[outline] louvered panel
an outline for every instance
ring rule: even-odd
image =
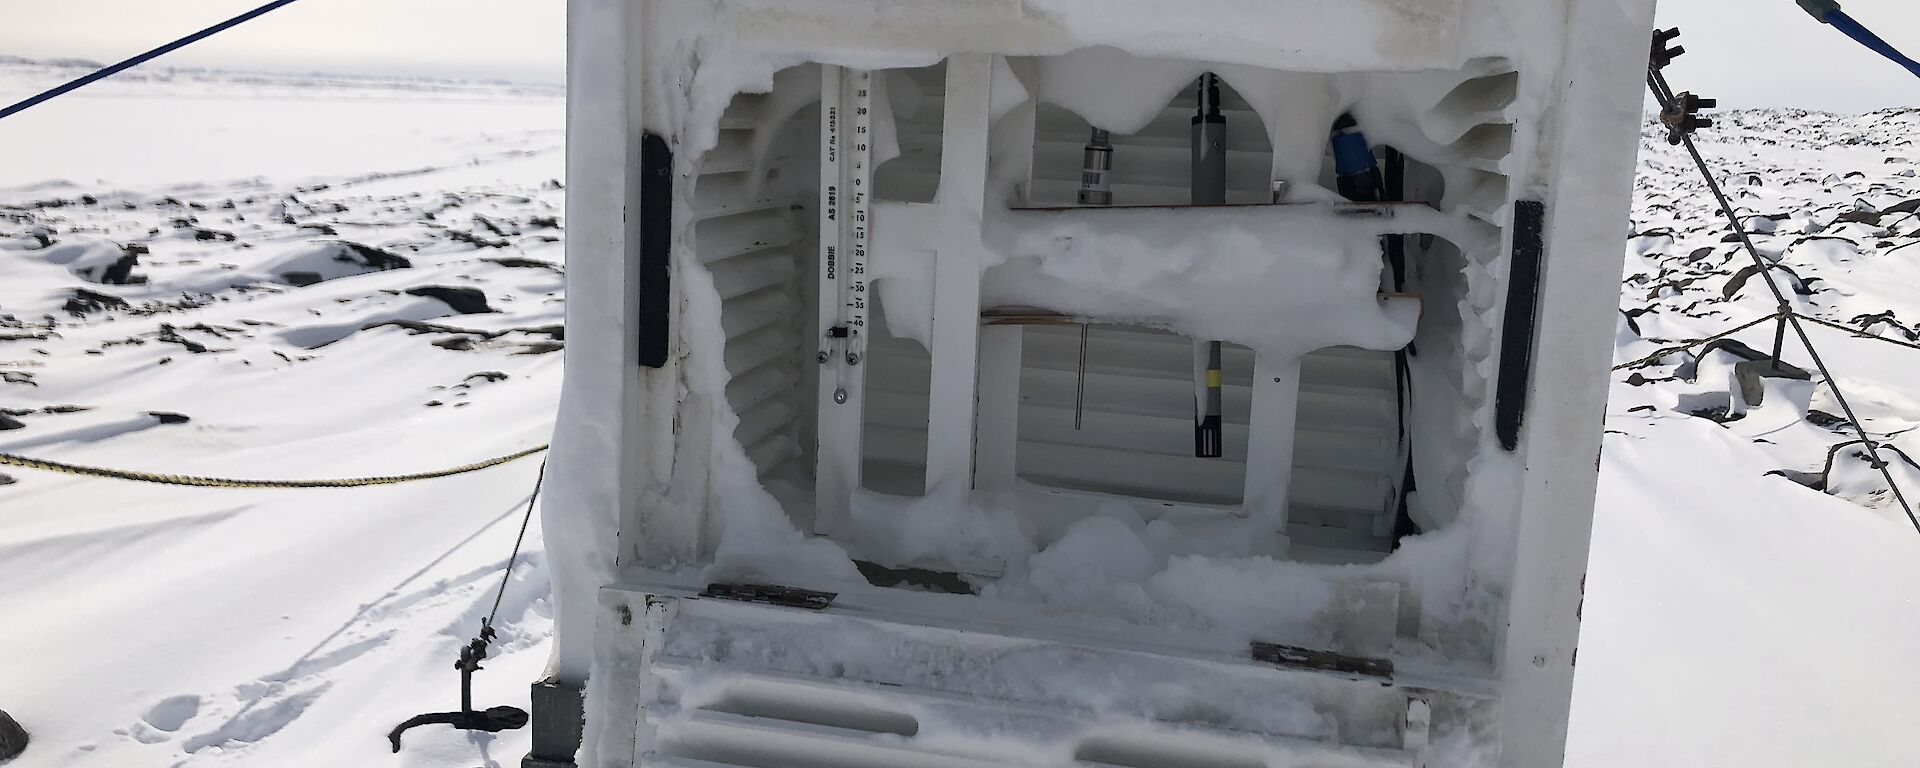
[[[802,449],[799,443],[787,430],[768,435],[757,442],[747,444],[745,450],[748,457],[755,465],[758,474],[765,475],[786,462],[802,455]]]
[[[776,284],[765,289],[741,295],[723,302],[722,327],[727,339],[732,339],[772,325],[792,323],[797,319],[800,304],[791,286]]]
[[[1151,631],[1118,641],[1109,634],[1019,636],[990,616],[950,620],[908,607],[916,593],[875,592],[840,596],[826,610],[814,611],[696,597],[682,588],[653,583],[626,593],[662,607],[646,659],[647,697],[639,703],[647,734],[639,765],[666,768],[1173,768],[1413,768],[1422,757],[1404,744],[1425,744],[1428,735],[1405,720],[1410,697],[1456,696],[1427,688],[1414,695],[1379,681],[1255,663],[1248,656],[1196,655],[1165,644],[1176,637]],[[1113,698],[1105,686],[1089,689],[1079,675],[1087,668],[1116,670],[1110,684],[1130,690],[1151,679],[1182,682],[1140,692],[1146,699]],[[1315,711],[1311,702],[1340,701],[1339,726]],[[1253,700],[1264,706],[1244,708],[1234,703]]]
[[[698,222],[695,229],[699,255],[703,262],[710,262],[750,253],[757,250],[789,245],[796,235],[792,211],[779,207],[757,209]]]
[[[795,366],[762,366],[733,377],[726,388],[726,396],[737,412],[741,412],[769,399],[786,395],[800,382],[801,376]]]
[[[728,344],[724,354],[724,364],[732,376],[741,376],[763,365],[776,364],[785,364],[785,359],[790,359],[797,348],[797,338],[790,330],[780,327],[771,327],[747,335]]]
[[[750,292],[772,287],[792,280],[800,274],[800,269],[791,254],[784,251],[770,251],[742,257],[727,259],[713,264],[710,268],[715,288],[723,300],[740,296]]]
[[[792,423],[798,417],[798,408],[783,399],[771,399],[739,412],[740,420],[735,432],[737,439],[744,445],[751,445]]]
[[[808,249],[792,247],[798,233],[796,213],[790,201],[753,197],[762,171],[773,171],[776,158],[755,157],[757,118],[764,106],[765,95],[741,94],[728,106],[716,145],[700,159],[693,244],[697,258],[709,271],[715,289],[721,298],[721,326],[725,338],[724,363],[733,378],[725,389],[729,404],[739,419],[734,436],[762,475],[801,452],[792,432],[799,418],[800,357],[795,350],[800,338],[794,324],[803,302],[798,279],[805,273],[798,254]]]

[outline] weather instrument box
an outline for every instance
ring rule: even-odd
[[[533,765],[833,768],[899,766],[1552,766],[1562,762],[1590,521],[1653,0],[1372,0],[1262,3],[868,0],[572,0],[569,11],[568,360],[544,514],[559,625],[551,676],[536,703]]]

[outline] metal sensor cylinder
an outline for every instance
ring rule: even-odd
[[[1077,201],[1082,205],[1110,205],[1112,201],[1112,171],[1113,149],[1108,132],[1094,127],[1083,153],[1083,169]]]
[[[1191,204],[1196,205],[1224,205],[1226,201],[1227,177],[1226,120],[1220,109],[1221,96],[1218,76],[1208,72],[1200,80],[1198,92],[1198,108],[1192,120],[1191,147]],[[1222,346],[1220,341],[1195,340],[1194,345],[1195,420],[1195,456],[1201,458],[1220,458],[1224,451],[1224,429],[1222,401]]]

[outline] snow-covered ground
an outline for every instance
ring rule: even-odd
[[[11,148],[0,200],[0,407],[24,428],[0,432],[0,451],[123,467],[246,478],[392,475],[468,463],[546,442],[561,373],[563,105],[557,88],[204,74],[126,81],[61,99],[0,122],[0,144]],[[458,708],[454,658],[491,604],[538,467],[538,458],[455,478],[352,491],[196,490],[0,469],[18,482],[0,488],[0,705],[34,733],[23,766],[302,765],[518,765],[527,732],[471,736],[439,726],[411,731],[401,757],[386,754],[385,731],[412,714]],[[527,705],[527,683],[540,674],[551,629],[538,528],[501,606],[499,653],[476,678],[477,703]],[[492,312],[462,314],[445,300],[405,292],[429,286],[477,290]],[[0,101],[47,80],[34,68],[0,68]],[[135,245],[134,285],[100,284]],[[164,425],[146,411],[180,413],[191,421]]]
[[[562,366],[562,106],[557,89],[486,83],[158,72],[73,95],[0,122],[0,146],[12,147],[0,185],[0,407],[21,427],[0,432],[0,452],[116,467],[235,477],[342,477],[423,471],[499,455],[545,442]],[[411,731],[401,756],[388,755],[384,732],[409,715],[456,706],[453,658],[491,605],[538,463],[532,460],[458,477],[383,488],[295,491],[181,489],[0,468],[0,554],[0,705],[35,734],[22,766],[379,765],[430,766],[517,765],[527,732],[471,736],[437,726]],[[1615,374],[1568,763],[1574,767],[1920,765],[1920,707],[1920,542],[1864,462],[1840,450],[1823,493],[1807,488],[1843,435],[1827,392],[1773,379],[1761,405],[1728,422],[1732,354],[1713,353],[1686,379],[1674,377],[1684,355]],[[1800,311],[1897,339],[1917,338],[1919,216],[1901,204],[1920,197],[1916,112],[1844,117],[1793,112],[1728,114],[1707,141],[1762,247],[1812,292],[1797,299]],[[1728,288],[1744,263],[1683,156],[1648,133],[1624,281],[1617,357],[1622,363],[1772,312],[1764,284]],[[477,678],[476,703],[525,705],[551,632],[538,527],[502,603],[498,654]],[[1920,426],[1920,351],[1814,331],[1869,429],[1886,435]],[[18,63],[0,65],[0,101],[26,94],[64,70]],[[1758,350],[1772,343],[1764,325],[1736,336]],[[1920,470],[1896,469],[1920,493]],[[1791,342],[1787,362],[1812,367]],[[172,425],[148,412],[186,415]]]
[[[1830,447],[1851,439],[1827,388],[1772,379],[1761,406],[1725,424],[1735,354],[1716,351],[1699,363],[1691,380],[1672,377],[1689,356],[1670,356],[1659,365],[1617,372],[1611,394],[1577,676],[1569,764],[1575,766],[1920,766],[1920,710],[1913,691],[1920,680],[1920,539],[1854,445],[1838,452],[1822,493],[1769,473],[1782,469],[1818,484]],[[1897,340],[1915,340],[1920,287],[1920,162],[1920,110],[1891,111],[1855,116],[1769,110],[1728,113],[1704,137],[1703,152],[1717,168],[1757,245],[1804,294],[1788,289],[1796,311]],[[1751,265],[1686,155],[1649,127],[1644,143],[1621,295],[1617,362],[1635,361],[1675,341],[1705,337],[1774,312],[1775,300],[1757,276],[1739,284],[1740,269]],[[1920,424],[1920,351],[1811,326],[1810,333],[1869,431],[1920,458],[1920,445],[1907,431]],[[1889,454],[1908,498],[1920,504],[1920,469]],[[1765,354],[1774,338],[1770,322],[1733,337]],[[1806,353],[1789,335],[1785,362],[1812,370]]]

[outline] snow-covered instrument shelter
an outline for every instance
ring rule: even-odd
[[[550,677],[536,686],[532,766],[676,766],[681,768],[1555,766],[1563,753],[1652,0],[569,0],[568,365],[543,514],[559,624]]]

